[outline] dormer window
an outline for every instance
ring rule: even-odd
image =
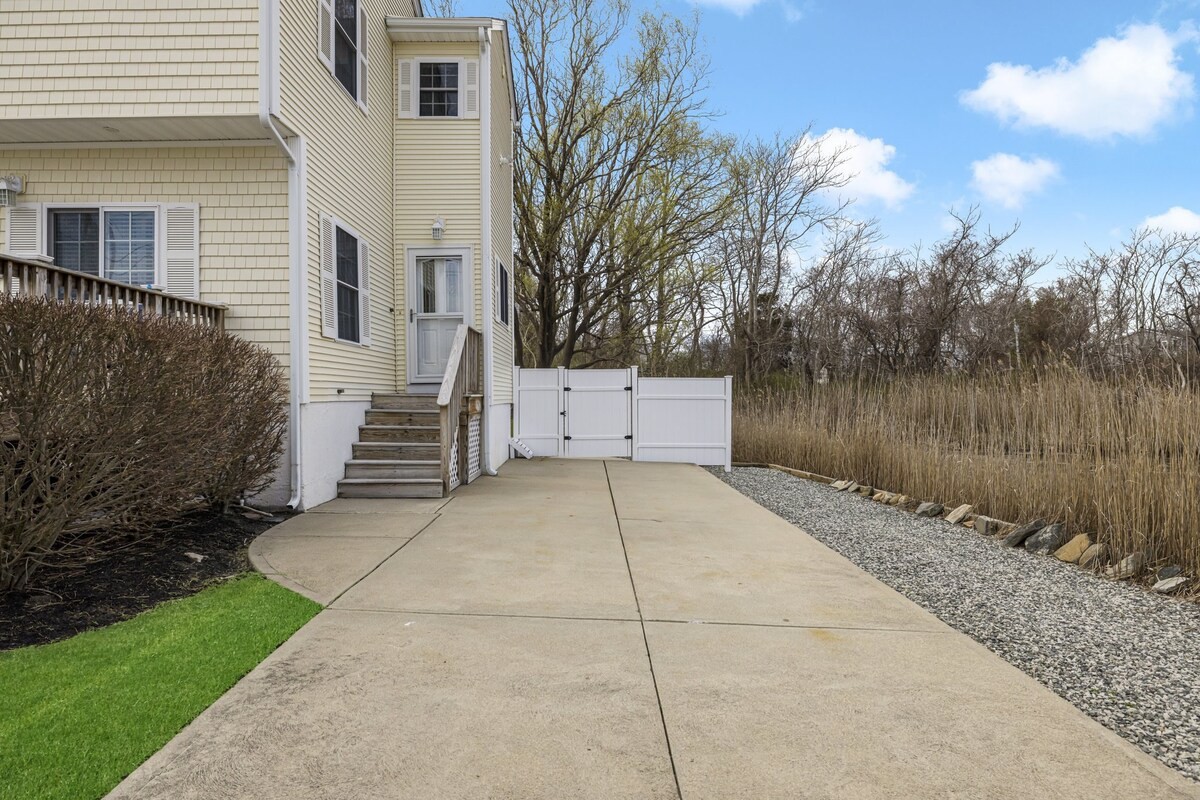
[[[419,63],[419,117],[458,117],[459,62],[426,62]]]

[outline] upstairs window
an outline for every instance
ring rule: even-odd
[[[480,63],[478,59],[432,58],[425,59],[400,58],[397,64],[397,113],[400,118],[445,119],[478,119],[480,112]]]
[[[459,64],[455,62],[421,62],[419,69],[419,117],[458,117]]]
[[[319,54],[322,61],[330,71],[333,77],[358,104],[365,112],[367,93],[367,15],[360,0],[318,0],[319,14]]]

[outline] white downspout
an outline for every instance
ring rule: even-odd
[[[491,223],[492,216],[491,135],[491,112],[492,94],[490,60],[490,30],[480,26],[479,31],[481,56],[480,75],[482,101],[480,110],[481,136],[481,224],[483,319],[484,404],[480,446],[482,451],[481,463],[487,475],[496,476],[497,472],[491,462],[490,437],[491,402],[494,396],[493,377],[493,282],[494,260]]]
[[[304,168],[304,141],[297,138],[294,152],[273,123],[272,116],[278,91],[279,71],[278,61],[279,25],[279,0],[259,0],[259,121],[271,140],[288,161],[289,294],[291,298],[289,320],[289,423],[288,435],[290,498],[287,503],[288,509],[302,508],[301,423],[301,404],[305,383],[303,377],[305,358],[304,325],[306,308],[305,297],[306,292],[303,224]]]

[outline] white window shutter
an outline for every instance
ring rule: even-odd
[[[398,59],[397,93],[397,117],[402,118],[410,118],[415,116],[415,89],[414,85],[415,63],[412,59]]]
[[[366,240],[359,239],[359,265],[360,343],[365,346],[371,346],[371,305],[369,249]]]
[[[14,256],[27,258],[46,254],[44,235],[44,213],[41,204],[23,204],[9,207],[5,229],[6,234],[4,251]]]
[[[369,85],[368,78],[368,53],[370,41],[368,26],[368,16],[365,7],[365,3],[360,3],[358,25],[358,61],[357,65],[358,75],[358,103],[363,110],[367,111],[368,89]]]
[[[465,118],[479,118],[480,113],[479,104],[479,61],[475,59],[467,59],[463,65],[464,78],[463,85],[463,102],[461,112],[461,116]]]
[[[320,286],[322,331],[324,336],[332,338],[337,337],[337,319],[336,264],[336,237],[333,219],[323,214],[320,219]]]
[[[318,49],[320,59],[332,73],[334,67],[334,13],[332,0],[318,0]]]
[[[163,267],[160,274],[167,293],[192,299],[199,299],[199,210],[197,204],[172,204],[161,207],[161,223],[163,247]]]

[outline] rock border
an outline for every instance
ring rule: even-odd
[[[1095,542],[1087,532],[1067,533],[1065,524],[1051,522],[1040,518],[1021,525],[974,513],[973,504],[961,504],[950,509],[935,501],[922,501],[903,494],[880,490],[851,479],[836,479],[815,473],[766,462],[732,462],[733,467],[765,468],[828,485],[837,491],[860,495],[875,502],[891,505],[927,518],[941,518],[950,523],[972,529],[1005,547],[1021,548],[1034,555],[1050,556],[1088,571],[1118,581],[1129,580],[1160,594],[1185,594],[1191,578],[1182,574],[1182,567],[1169,563],[1148,574],[1146,553],[1138,551],[1129,553],[1114,563],[1109,558],[1107,544]]]

